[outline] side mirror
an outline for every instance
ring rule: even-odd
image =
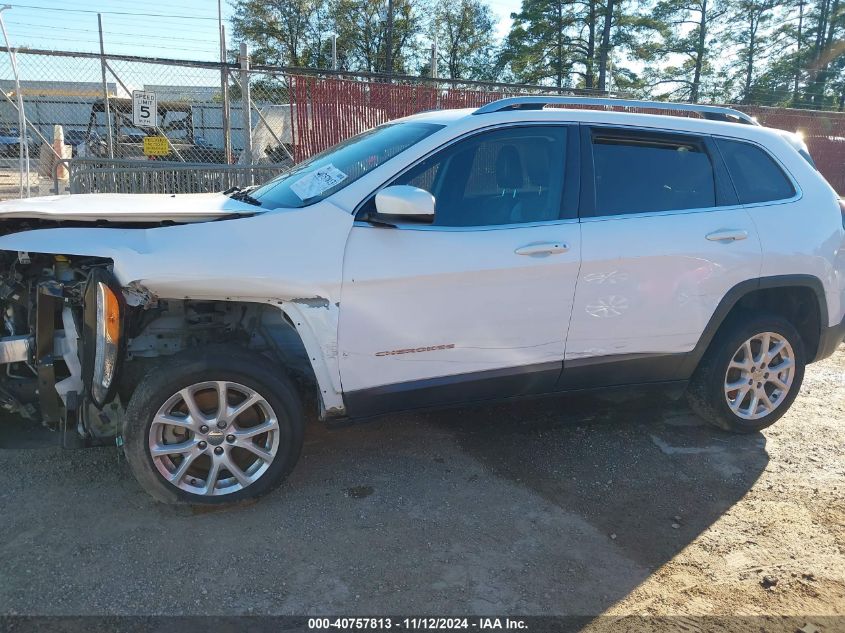
[[[388,216],[392,218],[413,220],[425,222],[432,222],[435,214],[435,197],[427,191],[416,187],[405,185],[396,185],[387,187],[378,192],[375,197],[375,204],[377,212],[380,216]]]

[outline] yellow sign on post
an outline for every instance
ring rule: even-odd
[[[143,139],[143,147],[144,155],[149,156],[164,156],[170,154],[170,149],[168,139],[164,136],[148,136]]]

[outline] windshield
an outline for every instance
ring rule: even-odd
[[[268,208],[286,207],[297,208],[308,206],[326,198],[360,178],[411,146],[444,127],[440,125],[412,122],[383,125],[353,137],[319,154],[254,190],[250,192],[251,197],[261,202],[261,206]]]

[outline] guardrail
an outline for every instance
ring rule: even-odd
[[[293,163],[265,164],[253,166],[116,159],[82,158],[57,160],[54,170],[54,193],[61,193],[196,193],[221,191],[234,186],[243,187],[262,183],[290,168]],[[66,187],[58,178],[59,170],[62,165],[67,168],[69,176]]]

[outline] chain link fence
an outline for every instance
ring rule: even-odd
[[[503,96],[562,92],[548,87],[397,76],[389,78],[368,74],[280,68],[116,55],[27,49],[16,52],[30,146],[30,195],[44,195],[56,192],[139,191],[149,182],[152,190],[207,191],[224,182],[249,184],[261,175],[280,171],[352,135],[389,120],[428,109],[478,106]],[[0,61],[0,197],[13,197],[21,188],[15,83],[8,49],[1,48]],[[154,92],[157,99],[156,128],[133,125],[132,91]],[[167,178],[129,177],[139,170],[172,174]],[[152,154],[146,146],[152,138],[162,140]],[[118,170],[124,180],[104,177],[109,170]],[[195,177],[174,177],[178,171],[190,171]],[[61,127],[64,149],[59,148],[57,126]],[[262,170],[243,170],[243,166],[261,166]],[[587,94],[587,91],[569,90],[566,94]]]
[[[155,192],[210,191],[259,182],[355,134],[387,121],[425,110],[480,106],[498,98],[528,94],[596,95],[600,93],[572,89],[400,76],[389,77],[345,72],[320,71],[181,60],[39,50],[18,50],[16,55],[25,114],[30,158],[28,184],[21,168],[16,88],[8,49],[0,48],[0,198],[16,197],[29,186],[29,195],[99,191]],[[769,126],[802,132],[822,173],[838,191],[845,191],[845,113],[737,106]],[[156,127],[138,127],[133,124],[132,91],[154,92],[157,99]],[[57,142],[60,125],[63,143]]]

